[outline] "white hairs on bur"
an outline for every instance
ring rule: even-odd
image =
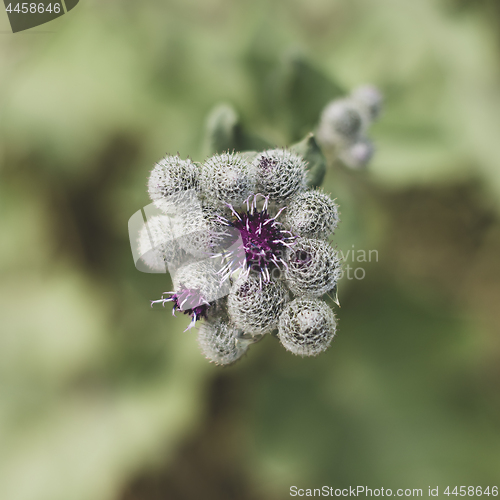
[[[322,240],[302,238],[298,238],[295,242],[293,248],[288,251],[287,266],[285,269],[285,280],[290,290],[296,295],[306,295],[310,297],[319,297],[328,292],[333,290],[341,274],[341,262],[337,253],[328,242]]]
[[[319,190],[308,190],[298,194],[288,203],[284,217],[284,221],[287,226],[293,233],[302,237],[315,238],[327,238],[334,233],[339,221],[338,206],[328,195]]]
[[[195,195],[189,193],[191,192],[196,193],[199,189],[199,174],[198,167],[189,159],[183,160],[177,156],[166,156],[157,163],[151,173],[148,182],[148,192],[151,199],[157,207],[165,213],[180,213],[184,210],[189,208],[191,202]]]
[[[222,154],[213,156],[204,162],[201,168],[200,184],[203,195],[208,205],[213,205],[217,207],[224,207],[228,204],[238,206],[242,204],[254,190],[255,186],[255,176],[253,167],[239,155],[232,153],[224,153]]]
[[[239,359],[247,350],[250,342],[241,339],[241,331],[223,320],[222,318],[217,318],[207,321],[201,324],[198,334],[198,342],[203,353],[210,361],[218,365],[227,365],[232,363]]]
[[[302,356],[314,356],[326,350],[329,346],[336,333],[336,319],[334,314],[330,307],[324,302],[318,299],[304,298],[297,298],[291,302],[286,306],[279,319],[278,336],[282,344],[286,349],[294,354]]]
[[[236,326],[245,332],[254,335],[268,333],[276,327],[279,313],[283,308],[288,299],[288,293],[282,283],[277,281],[264,282],[251,274],[249,276],[241,275],[234,284],[228,297],[228,311],[230,318]]]
[[[306,165],[302,157],[284,149],[271,149],[258,154],[253,163],[256,170],[258,192],[268,197],[272,201],[279,203],[283,202],[296,193],[306,189],[307,181]]]

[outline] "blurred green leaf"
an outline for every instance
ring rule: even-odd
[[[271,147],[270,143],[254,135],[249,134],[242,125],[239,116],[232,106],[225,104],[219,104],[212,109],[207,118],[205,128],[205,134],[203,150],[205,157],[226,151],[259,151]]]
[[[283,91],[283,108],[289,116],[290,121],[291,135],[294,140],[312,130],[318,122],[321,111],[328,102],[344,95],[347,92],[302,57],[293,55],[284,59],[282,72]]]

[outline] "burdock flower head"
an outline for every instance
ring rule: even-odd
[[[336,334],[337,319],[324,297],[337,295],[338,282],[341,277],[341,259],[329,241],[339,224],[339,208],[334,199],[320,188],[328,168],[341,164],[353,168],[365,167],[375,151],[367,132],[381,112],[382,96],[374,86],[366,85],[353,90],[349,95],[327,103],[322,112],[315,133],[308,133],[303,140],[288,148],[268,148],[260,152],[266,140],[247,133],[235,111],[228,105],[216,106],[207,121],[206,149],[208,157],[201,163],[168,154],[155,164],[147,184],[152,203],[132,216],[129,222],[133,256],[137,268],[146,272],[171,273],[172,289],[151,302],[151,306],[172,304],[172,313],[181,312],[191,318],[186,330],[198,326],[198,342],[204,354],[212,363],[230,365],[248,352],[249,346],[267,336],[276,336],[288,351],[300,356],[314,356],[326,350]],[[236,151],[232,147],[255,150]]]
[[[307,187],[307,164],[301,156],[288,149],[270,149],[260,153],[242,154],[228,152],[212,156],[200,165],[174,157],[166,157],[155,165],[148,184],[150,195],[155,204],[164,214],[152,218],[146,228],[141,231],[139,243],[146,249],[146,237],[153,238],[153,248],[146,263],[153,269],[167,265],[172,275],[173,289],[151,303],[173,303],[173,313],[180,311],[191,317],[190,328],[200,320],[199,343],[206,357],[217,364],[231,364],[243,355],[250,345],[270,333],[277,334],[285,348],[298,355],[315,355],[327,348],[335,334],[336,323],[330,307],[318,298],[335,289],[340,275],[340,259],[328,241],[340,221],[337,204],[325,192]],[[191,206],[187,206],[186,200],[191,200]]]

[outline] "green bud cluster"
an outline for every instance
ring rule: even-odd
[[[366,136],[371,125],[379,116],[382,106],[382,95],[374,86],[366,85],[356,88],[347,98],[337,99],[327,104],[321,115],[317,131],[317,138],[320,145],[327,154],[337,157],[342,163],[351,168],[358,169],[367,165],[373,156],[374,152],[373,142]]]

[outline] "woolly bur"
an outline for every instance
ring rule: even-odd
[[[297,298],[286,306],[279,319],[278,336],[282,344],[286,349],[294,354],[302,356],[314,356],[326,350],[329,346],[336,333],[336,319],[334,314],[330,307],[324,302],[318,299],[304,298]]]
[[[334,289],[341,274],[341,261],[336,251],[326,241],[313,239],[299,238],[291,251],[290,249],[288,253],[287,266],[284,273],[287,286],[295,295],[305,295],[311,297],[319,297],[329,292]]]
[[[202,353],[212,362],[219,365],[227,365],[233,363],[245,354],[251,342],[241,338],[242,332],[227,322],[222,318],[216,318],[205,322],[200,326],[198,334],[198,340]]]
[[[237,154],[231,153],[224,153],[220,155],[215,155],[204,162],[201,168],[200,181],[200,186],[204,197],[208,203],[217,206],[225,207],[226,204],[239,205],[243,203],[254,190],[255,186],[255,176],[253,167]]]
[[[301,237],[316,238],[324,239],[333,234],[339,222],[338,206],[328,195],[318,190],[309,190],[298,194],[292,198],[287,207],[284,218],[284,223],[291,232]]]
[[[283,149],[275,149],[265,151],[257,155],[253,163],[256,173],[257,191],[277,203],[282,203],[299,191],[303,191],[306,187],[307,181],[306,165],[304,161],[301,157],[290,151]]]
[[[254,335],[259,335],[267,333],[271,331],[277,326],[279,313],[283,308],[288,299],[288,292],[280,281],[273,281],[265,282],[251,274],[248,275],[241,275],[239,279],[235,282],[228,297],[228,312],[231,319],[236,326],[245,332]]]
[[[198,167],[189,159],[183,160],[177,156],[166,156],[157,163],[152,171],[148,181],[148,193],[155,206],[165,213],[179,213],[193,205],[194,194],[189,192],[197,192],[199,189],[199,174]]]

